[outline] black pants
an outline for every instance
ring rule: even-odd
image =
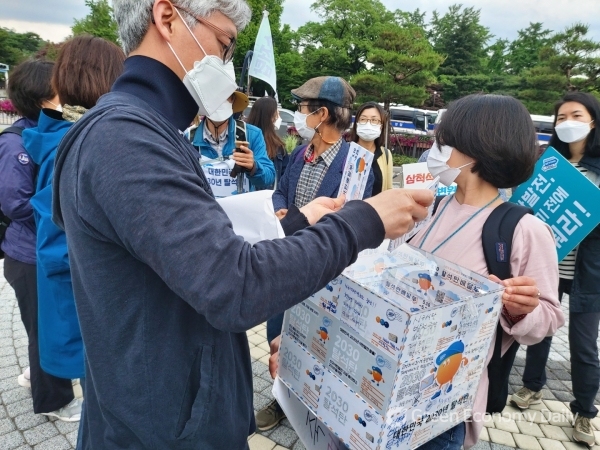
[[[571,358],[571,375],[574,399],[570,405],[572,413],[589,418],[595,418],[599,410],[594,406],[596,395],[600,386],[600,367],[597,342],[600,319],[600,313],[595,312],[587,313],[569,313],[569,343]],[[546,382],[546,367],[551,345],[552,337],[546,337],[542,342],[527,347],[526,364],[523,376],[523,382],[525,387],[536,392],[542,389]],[[559,300],[562,300],[563,295],[570,293],[572,280],[560,279],[559,288]]]
[[[43,372],[40,363],[38,341],[38,307],[36,265],[22,263],[5,255],[4,270],[4,276],[15,292],[21,314],[21,318],[27,333],[29,342],[28,349],[30,366],[33,407],[36,414],[51,412],[57,410],[71,402],[74,398],[71,380],[58,378]]]

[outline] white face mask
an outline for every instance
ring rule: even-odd
[[[278,117],[274,123],[274,126],[275,130],[279,130],[279,129],[281,126],[282,122],[282,118],[280,117]]]
[[[567,120],[556,126],[555,128],[558,138],[563,142],[567,143],[571,143],[578,142],[585,139],[591,131],[590,125],[593,121],[588,123],[570,120]]]
[[[321,124],[317,125],[317,127],[313,128],[308,127],[307,122],[307,117],[317,112],[318,110],[312,113],[308,114],[304,114],[298,111],[294,112],[294,124],[296,129],[298,133],[301,137],[310,141],[312,140],[315,134],[316,130]]]
[[[378,138],[381,134],[381,125],[373,125],[369,123],[363,124],[357,123],[357,135],[363,140],[369,142],[373,141]]]
[[[461,169],[475,162],[471,162],[457,168],[451,168],[447,163],[451,156],[453,148],[449,146],[444,146],[440,147],[435,141],[434,144],[431,148],[427,160],[427,165],[430,172],[433,177],[440,177],[440,182],[446,186],[450,186],[461,173]]]
[[[233,107],[232,103],[227,100],[214,112],[207,116],[210,120],[217,123],[221,123],[225,121],[230,118],[233,114]]]
[[[183,83],[198,105],[200,115],[210,116],[218,110],[237,88],[237,84],[235,80],[234,69],[233,62],[224,64],[221,58],[214,55],[207,55],[205,51],[181,15],[178,10],[176,10],[188,30],[197,44],[205,55],[201,61],[194,61],[194,67],[188,72],[168,41],[167,44],[173,53],[178,62],[186,73],[183,80]]]
[[[62,112],[63,110],[62,105],[60,104],[56,104],[51,101],[48,100],[48,104],[49,103],[55,107],[54,109],[59,112]]]

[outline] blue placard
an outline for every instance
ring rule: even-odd
[[[567,160],[552,147],[548,147],[536,164],[533,176],[527,181],[514,190],[511,201],[533,209],[536,216],[550,226],[554,233],[559,261],[563,260],[600,222],[600,189],[582,174]]]

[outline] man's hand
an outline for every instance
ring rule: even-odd
[[[416,222],[420,221],[426,218],[428,214],[427,207],[431,205],[434,199],[433,193],[426,189],[390,189],[366,200],[378,213],[384,225],[386,234],[386,238],[394,239],[405,234],[413,228]]]
[[[254,161],[253,152],[247,146],[241,145],[238,149],[242,151],[234,151],[232,157],[236,164],[249,170],[252,170],[254,167]]]
[[[288,209],[281,209],[276,212],[275,213],[276,216],[280,221],[287,215]]]
[[[340,210],[344,204],[345,200],[345,196],[343,195],[334,199],[327,197],[320,197],[315,199],[300,209],[300,210],[307,218],[310,225],[316,224],[324,215],[335,212]]]
[[[278,364],[278,355],[280,344],[281,338],[281,334],[271,341],[270,346],[270,353],[271,355],[269,359],[269,370],[272,378],[274,379],[277,374]]]
[[[534,279],[524,276],[507,279],[502,281],[493,275],[489,275],[491,280],[506,287],[502,299],[503,303],[510,315],[517,316],[531,313],[539,304],[539,299],[541,294]]]

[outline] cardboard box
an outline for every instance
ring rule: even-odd
[[[500,315],[502,287],[464,268],[404,244],[391,254],[382,248],[361,254],[357,262],[321,291],[286,313],[280,355],[280,378],[298,397],[348,448],[366,450],[415,448],[469,417],[479,381]]]

